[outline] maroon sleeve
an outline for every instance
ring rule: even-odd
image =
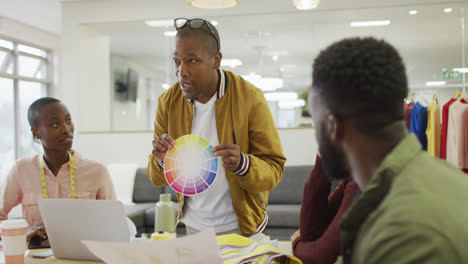
[[[304,187],[303,197],[300,214],[299,225],[300,235],[306,240],[316,240],[324,231],[329,223],[327,210],[328,206],[328,196],[331,188],[331,184],[323,170],[320,157],[317,154],[315,165]]]
[[[405,102],[404,106],[405,114],[405,119],[406,125],[409,131],[410,126],[412,110],[414,104],[413,103],[411,104],[406,104]]]
[[[343,181],[337,189],[333,193],[328,201],[335,203],[339,203],[338,210],[329,224],[320,236],[313,240],[306,240],[302,235],[302,229],[301,232],[301,236],[296,239],[293,243],[293,254],[305,263],[316,263],[325,264],[334,263],[339,255],[340,251],[340,233],[338,225],[342,215],[351,205],[354,197],[358,191],[358,187],[354,180],[349,180],[347,181]],[[312,225],[314,221],[309,221]],[[342,199],[337,199],[341,197]]]

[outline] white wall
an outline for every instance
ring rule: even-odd
[[[136,130],[151,130],[153,126],[158,97],[163,93],[162,84],[165,80],[164,73],[155,70],[133,58],[111,54],[110,64],[111,84],[111,113],[112,117],[111,124],[111,129],[123,131]],[[137,101],[120,101],[115,98],[115,94],[114,83],[116,79],[114,75],[118,72],[123,73],[125,76],[129,68],[130,68],[138,73],[138,84]]]
[[[76,125],[76,139],[75,148],[83,153],[89,158],[99,160],[107,164],[112,163],[137,163],[141,166],[146,166],[148,155],[151,150],[152,133],[131,133],[79,134],[80,131],[96,131],[105,126],[94,122],[84,123],[89,118],[99,118],[100,122],[107,123],[110,117],[104,118],[105,115],[99,112],[96,103],[86,101],[95,91],[84,87],[85,81],[81,72],[83,65],[82,58],[87,51],[85,47],[81,46],[81,28],[85,25],[95,23],[126,21],[137,21],[147,19],[152,19],[178,17],[191,17],[236,14],[240,12],[250,13],[246,6],[240,5],[234,9],[214,10],[198,9],[188,6],[185,1],[173,1],[170,5],[162,4],[157,1],[137,0],[133,1],[71,1],[62,3],[63,8],[62,45],[64,51],[62,58],[62,77],[64,81],[63,86],[67,91],[64,96],[71,112],[80,123]],[[287,129],[279,131],[285,152],[288,158],[288,165],[312,164],[315,159],[316,146],[313,134],[309,137],[307,132],[314,132],[306,129],[291,130]],[[293,10],[292,5],[288,2],[271,8],[274,12],[284,11],[286,7]],[[249,10],[262,10],[269,1],[262,0],[250,3],[257,8]],[[110,99],[110,92],[107,98],[101,97],[105,105]],[[96,110],[87,112],[87,108]],[[106,111],[103,105],[102,110]]]
[[[79,87],[79,106],[80,112],[79,119],[74,118],[79,121],[78,125],[81,130],[105,131],[110,130],[110,98],[111,94],[110,87],[110,64],[109,37],[101,34],[83,25],[81,28],[80,48],[82,51],[79,62]],[[68,93],[68,87],[66,86],[64,88]]]
[[[139,21],[147,19],[155,19],[181,17],[198,17],[229,14],[249,13],[253,10],[262,10],[269,1],[261,0],[253,1],[250,6],[240,5],[235,8],[219,10],[198,9],[191,7],[184,1],[173,1],[169,3],[159,0],[137,0],[131,1],[115,0],[113,1],[68,1],[62,2],[62,45],[63,49],[61,75],[64,82],[62,86],[64,90],[63,98],[75,119],[81,122],[76,124],[76,131],[99,131],[106,127],[110,117],[103,118],[107,114],[99,112],[96,104],[91,101],[89,106],[87,99],[94,94],[84,94],[89,88],[84,88],[85,76],[81,71],[86,65],[82,62],[88,51],[86,47],[82,46],[81,31],[84,26],[95,23],[131,21]],[[294,10],[290,2],[275,6],[272,11],[284,11],[285,9]],[[107,92],[107,98],[100,97],[106,105],[111,95]],[[92,67],[94,62],[90,60],[87,64]],[[101,96],[101,91],[93,91],[97,93]],[[92,122],[87,118],[97,119]],[[104,105],[101,110],[106,111]],[[103,91],[102,96],[106,96]],[[93,111],[86,110],[91,108]]]
[[[90,118],[96,118],[96,122],[88,123],[91,125],[78,124],[76,128],[78,134],[75,148],[83,152],[87,157],[101,161],[107,164],[114,163],[136,163],[140,166],[146,166],[148,156],[151,150],[151,144],[152,136],[151,132],[133,133],[98,133],[84,134],[79,132],[102,130],[106,127],[110,119],[109,115],[94,111],[85,111],[88,107],[87,97],[92,95],[92,90],[82,90],[85,81],[80,74],[81,67],[85,66],[81,59],[87,51],[85,47],[81,47],[81,28],[86,24],[131,21],[140,21],[146,19],[160,19],[176,17],[198,17],[220,15],[246,14],[254,12],[267,12],[271,13],[289,11],[293,10],[289,1],[272,6],[265,0],[252,1],[247,5],[240,5],[236,8],[219,10],[198,9],[189,7],[185,1],[172,1],[170,5],[164,4],[157,0],[140,0],[130,1],[116,0],[114,1],[72,1],[63,3],[63,36],[62,77],[64,81],[63,87],[66,92],[64,96],[68,99],[69,107],[73,114],[81,116],[80,121]],[[310,164],[314,162],[317,149],[313,129],[280,129],[279,132],[284,150],[288,160],[287,165],[295,165]],[[102,93],[108,98],[100,98],[107,104],[110,99],[111,93]],[[90,109],[99,109],[95,103],[90,105]],[[103,111],[110,108],[102,107]],[[104,125],[97,122],[106,123]]]
[[[81,133],[75,136],[75,141],[74,148],[81,152],[86,158],[97,160],[105,164],[122,163],[134,163],[141,167],[146,167],[148,162],[148,157],[152,150],[153,132],[146,132],[124,133]],[[310,165],[314,164],[318,148],[315,138],[315,129],[279,129],[279,134],[285,156],[288,158],[286,165]]]

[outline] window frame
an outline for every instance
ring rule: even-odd
[[[0,47],[0,50],[7,52],[8,56],[13,59],[13,73],[11,74],[0,71],[0,77],[13,80],[14,117],[15,159],[19,159],[21,151],[20,147],[21,145],[21,123],[20,112],[19,89],[19,82],[24,81],[40,83],[44,86],[42,92],[46,95],[51,94],[53,83],[53,50],[49,48],[45,48],[40,46],[23,41],[11,38],[0,34],[0,39],[8,41],[13,43],[13,50],[4,47]],[[32,77],[28,77],[19,75],[19,56],[23,56],[40,60],[39,66],[44,63],[47,70],[47,76],[42,79]],[[42,50],[46,52],[46,56],[44,57],[24,52],[18,50],[18,45],[23,45]]]

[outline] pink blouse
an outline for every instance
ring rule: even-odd
[[[0,220],[6,220],[11,209],[19,204],[23,205],[23,217],[28,223],[30,227],[42,225],[42,220],[38,205],[38,199],[43,197],[41,180],[40,165],[43,160],[42,154],[37,156],[17,160],[15,164],[2,184],[0,194]],[[115,191],[107,168],[102,164],[95,161],[85,159],[76,150],[73,155],[75,182],[75,191],[76,199],[93,199],[112,200],[116,199]],[[43,161],[47,188],[49,198],[65,198],[72,199],[72,194],[70,178],[70,170],[69,163],[63,164],[56,177],[48,168],[47,164]]]

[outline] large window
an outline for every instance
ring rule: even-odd
[[[33,155],[42,151],[40,145],[34,143],[27,117],[27,111],[29,106],[34,100],[47,95],[52,83],[51,54],[49,50],[37,47],[5,38],[0,36],[0,123],[0,177],[4,177],[13,164],[16,159]]]

